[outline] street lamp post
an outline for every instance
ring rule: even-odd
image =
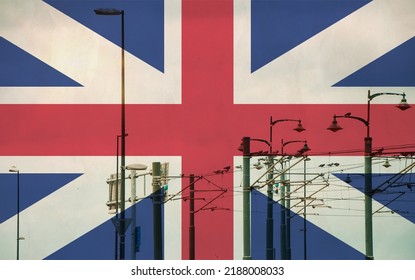
[[[304,164],[304,188],[303,193],[304,199],[303,203],[304,211],[303,217],[304,215],[303,224],[303,257],[305,261],[307,258],[307,223],[306,216],[307,212],[306,210],[307,206],[306,197],[307,199],[307,195],[306,184],[307,186],[306,179],[307,181],[306,165],[307,161],[308,161],[312,160],[306,156],[305,155]]]
[[[302,132],[306,130],[302,125],[302,123],[300,119],[283,119],[273,120],[272,115],[270,118],[269,142],[270,144],[270,155],[272,152],[273,134],[273,126],[278,123],[283,122],[297,122],[297,128],[296,126],[293,130],[297,131],[298,132]]]
[[[273,199],[272,184],[268,184],[267,188],[268,200],[267,214],[266,233],[266,245],[267,243],[266,258],[269,259],[274,259],[273,246],[273,204],[269,203],[274,200]],[[285,209],[285,188],[284,183],[281,186],[280,193],[281,199],[280,205],[281,209],[280,240],[280,245],[281,259],[287,259],[286,252],[286,240]],[[273,126],[278,123],[283,122],[298,122],[297,127],[293,129],[298,132],[304,131],[305,129],[302,125],[301,120],[297,119],[283,119],[273,120],[272,115],[270,118],[269,140],[270,146],[270,154],[269,158],[270,166],[272,166],[273,159],[272,152],[273,130]],[[270,170],[269,178],[273,178],[272,170]],[[284,181],[284,175],[282,175],[281,180]]]
[[[407,102],[405,93],[397,93],[383,92],[371,94],[369,89],[367,97],[367,118],[365,119],[354,116],[349,113],[342,116],[338,116],[334,115],[332,123],[327,129],[336,132],[342,129],[337,123],[337,118],[348,118],[358,120],[366,126],[366,136],[364,139],[364,151],[365,157],[364,161],[365,177],[365,186],[364,190],[365,198],[365,257],[368,260],[374,260],[373,247],[373,231],[372,208],[372,198],[373,194],[372,185],[372,138],[370,135],[370,125],[371,101],[378,96],[387,95],[393,95],[402,96],[401,102],[396,107],[403,111],[412,107]]]
[[[251,251],[251,227],[250,204],[251,200],[250,171],[250,159],[252,155],[257,155],[260,153],[251,153],[250,144],[251,141],[256,141],[261,142],[267,144],[271,148],[270,143],[266,140],[247,137],[243,137],[241,145],[238,150],[243,152],[243,163],[242,167],[243,175],[243,235],[243,260],[252,260]],[[271,204],[271,211],[272,209],[272,204],[270,203],[268,197],[268,208]],[[269,252],[268,247],[268,240],[267,243],[267,253]],[[269,220],[267,217],[267,221]]]
[[[20,234],[20,220],[19,216],[20,210],[20,173],[19,169],[16,168],[16,166],[12,166],[9,170],[9,172],[17,173],[17,224],[16,243],[16,260],[20,260],[19,256],[20,248],[19,250]]]
[[[124,24],[124,10],[120,10],[111,8],[110,9],[104,8],[96,9],[94,11],[96,15],[112,16],[116,16],[121,15],[121,190],[120,197],[121,202],[120,229],[120,259],[125,259],[125,153],[126,147],[125,138],[126,134],[125,129],[125,40],[124,35],[125,31]]]
[[[251,190],[250,183],[250,159],[252,155],[257,155],[260,153],[251,153],[250,144],[251,141],[258,141],[267,144],[269,148],[268,165],[268,176],[267,180],[268,182],[267,195],[268,193],[267,206],[266,233],[266,255],[267,259],[274,259],[273,236],[273,193],[272,195],[273,187],[272,181],[273,175],[272,169],[273,163],[273,152],[271,143],[269,141],[261,139],[247,137],[243,137],[241,145],[238,150],[243,152],[243,163],[242,167],[243,171],[243,259],[248,260],[252,259],[251,252],[251,235],[250,198],[251,200],[250,194]],[[282,119],[284,120],[273,121],[271,116],[270,129],[270,138],[272,141],[272,126],[281,121],[294,121],[298,122],[298,126],[294,130],[301,132],[305,130],[302,126],[300,120]],[[309,150],[306,141],[291,141],[286,144],[297,142],[305,142],[304,146],[300,151],[304,152]],[[281,253],[285,256],[286,247],[285,242],[282,242],[282,248],[284,248],[284,253]],[[286,237],[286,230],[284,226],[283,232],[284,232],[283,236]],[[285,212],[281,211],[283,215],[285,221]]]
[[[284,194],[285,208],[286,208],[284,212],[281,216],[284,220],[282,224],[285,225],[286,230],[285,233],[285,255],[286,259],[291,259],[291,218],[290,210],[291,206],[290,187],[290,182],[285,179],[285,172],[281,176],[282,182],[282,186],[284,189]],[[304,146],[297,152],[298,156],[310,150],[306,140],[296,140],[284,142],[285,141],[281,140],[281,152],[282,156],[285,156],[284,147],[289,144],[296,143],[304,143]],[[284,161],[282,161],[282,165],[284,165]]]
[[[266,259],[271,260],[275,259],[273,232],[274,223],[273,218],[273,208],[274,204],[273,197],[273,184],[274,186],[273,180],[274,174],[273,169],[274,161],[274,157],[272,154],[271,146],[270,148],[270,154],[267,161],[268,165],[268,169],[267,180],[268,181],[267,188],[267,207],[266,230]]]

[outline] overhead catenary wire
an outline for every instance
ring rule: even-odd
[[[218,191],[222,192],[211,199],[210,203],[218,199],[232,196],[234,197],[241,193],[240,186],[226,187],[220,186],[211,179],[216,176],[230,175],[242,171],[236,168],[231,168],[225,172],[219,173],[211,172],[207,172],[195,178],[205,179],[218,189],[218,190],[207,189],[208,190],[199,190],[202,192]],[[413,160],[412,154],[401,155],[397,156],[392,154],[402,154],[397,150],[405,148],[406,149],[415,147],[415,144],[410,144],[406,145],[387,146],[384,148],[382,157],[376,155],[377,162],[374,162],[374,166],[383,164],[383,159],[387,158],[395,160],[400,160],[405,159],[406,161]],[[340,192],[339,188],[346,190],[349,189],[357,189],[355,187],[339,183],[339,178],[327,176],[327,181],[330,187],[326,187],[322,188],[317,192],[307,196],[311,199],[307,206],[311,206],[310,203],[318,198],[318,194],[334,192]],[[314,175],[323,177],[325,174],[338,173],[344,173],[348,171],[356,170],[362,168],[364,164],[358,163],[353,163],[339,166],[333,166],[322,172],[312,172],[314,169],[320,171],[318,167],[310,167],[306,173],[308,175]],[[297,172],[296,164],[302,161],[302,158],[285,170],[277,170],[276,175],[273,179],[262,182],[260,177],[256,181],[256,185],[252,184],[251,188],[258,187],[259,182],[259,188],[267,184],[271,181],[275,181],[279,175],[289,172],[291,176],[303,175],[305,172]],[[392,195],[392,192],[385,192],[388,188],[405,186],[405,184],[396,179],[393,184],[388,184],[384,182],[383,186],[377,186],[382,188],[382,193],[380,192],[376,195]],[[381,212],[387,206],[394,202],[400,201],[403,194],[398,197],[394,197],[389,200],[382,200],[386,205],[380,209],[376,210],[374,214]],[[361,200],[362,198],[357,197],[339,198],[328,195],[324,200],[328,202],[332,201],[347,200]],[[300,180],[290,180],[291,187],[297,185],[300,186],[289,194],[293,195],[300,190],[305,183]],[[169,196],[165,203],[177,199],[184,199],[178,197],[190,186],[186,186],[177,193]],[[176,176],[167,176],[172,180],[187,178],[188,176],[184,174],[180,174]],[[412,174],[412,169],[415,165],[412,163],[404,168],[406,173]],[[282,157],[274,163],[273,170],[276,170],[275,167],[284,158]],[[205,204],[201,210],[211,210]],[[292,199],[304,199],[304,198],[293,196]],[[336,152],[327,153],[327,155],[333,156]],[[219,190],[219,188],[227,189],[226,192]],[[261,176],[263,177],[268,173],[266,172]],[[285,199],[289,198],[285,194]],[[301,213],[301,209],[296,213]],[[250,168],[254,170],[255,166]],[[294,204],[291,208],[297,206]],[[228,211],[231,209],[222,209]],[[383,156],[387,154],[389,156]],[[373,176],[377,176],[375,173]],[[314,183],[312,185],[317,186]],[[409,193],[407,191],[403,193]]]

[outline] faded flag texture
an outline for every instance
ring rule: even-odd
[[[163,259],[190,259],[190,215],[194,213],[195,259],[243,259],[242,154],[238,149],[244,136],[270,141],[270,120],[300,120],[306,130],[300,134],[293,130],[298,122],[283,121],[274,124],[272,134],[273,152],[293,155],[307,142],[311,150],[307,152],[309,161],[296,156],[275,167],[275,175],[288,168],[284,180],[290,180],[289,203],[281,207],[281,177],[273,180],[273,259],[281,259],[280,227],[282,208],[291,227],[289,247],[293,259],[364,259],[365,250],[364,217],[364,139],[366,135],[367,93],[405,93],[408,104],[414,104],[415,68],[415,3],[409,0],[148,0],[111,1],[99,0],[0,0],[0,206],[0,259],[15,259],[18,242],[20,259],[117,259],[117,237],[113,211],[108,211],[109,179],[117,170],[118,143],[121,132],[121,32],[125,34],[126,165],[140,163],[148,167],[136,181],[136,206],[132,208],[131,177],[126,179],[126,218],[135,220],[137,230],[131,226],[126,231],[126,259],[154,259],[153,204],[151,167],[153,162],[169,162],[169,168],[163,183],[162,245]],[[415,115],[414,108],[402,111],[395,107],[402,97],[388,94],[371,100],[370,128],[373,141],[372,167],[373,189],[378,190],[373,197],[373,239],[375,259],[415,259],[415,219],[412,166],[414,162],[415,134],[411,128]],[[265,259],[267,192],[264,186],[266,156],[252,156],[251,161],[251,253],[253,259]],[[96,8],[113,8],[124,11],[125,24],[123,30],[120,16],[100,16],[93,13]],[[190,211],[189,174],[196,175],[194,209]],[[336,113],[341,130],[336,133],[326,130]],[[269,149],[264,142],[252,141],[251,152]],[[362,120],[346,118],[345,114]]]

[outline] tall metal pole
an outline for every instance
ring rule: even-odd
[[[194,215],[195,217],[194,208],[194,175],[190,173],[190,188],[189,209],[189,259],[191,260],[195,260],[195,224]]]
[[[291,193],[290,186],[290,182],[291,181],[287,180],[286,191],[286,197],[287,199],[285,200],[286,208],[285,210],[286,214],[286,259],[290,260],[291,258],[291,214],[290,207],[291,209],[291,204],[290,191]]]
[[[306,211],[307,204],[306,201],[307,196],[306,187],[306,179],[307,181],[306,167],[307,157],[304,161],[304,199],[303,203],[304,210],[303,229],[304,230],[303,235],[304,250],[303,252],[304,260],[307,260],[307,230]]]
[[[273,207],[274,203],[273,198],[273,181],[272,183],[273,175],[273,171],[269,168],[273,166],[272,145],[272,115],[270,118],[270,132],[269,141],[270,139],[269,146],[270,150],[269,151],[270,155],[268,158],[268,175],[267,180],[268,178],[267,195],[267,209],[266,232],[266,259],[271,260],[275,259],[274,253],[273,226],[274,226],[273,219]]]
[[[373,249],[373,231],[372,208],[372,155],[371,157],[372,149],[372,137],[366,137],[365,140],[365,174],[364,180],[365,178],[365,188],[364,192],[365,196],[365,236],[366,254],[365,256],[367,260],[374,260]]]
[[[20,239],[20,219],[19,215],[20,211],[20,173],[18,169],[17,171],[17,237],[17,250],[16,259],[18,260],[20,259],[19,254],[20,256],[20,245],[19,247]]]
[[[280,204],[281,210],[280,233],[280,245],[281,259],[287,259],[287,255],[292,255],[286,252],[291,250],[287,246],[287,232],[286,222],[287,218],[286,215],[290,215],[290,212],[286,210],[285,203],[285,189],[286,185],[284,172],[281,176],[281,181],[282,181],[280,189],[280,197],[281,195]],[[270,120],[270,149],[272,154],[272,135],[273,133],[272,128],[276,123],[281,122],[291,121],[298,122],[298,126],[294,130],[301,132],[305,130],[301,124],[301,120],[289,119],[282,119],[273,121],[271,115]],[[281,166],[282,164],[282,169],[284,169],[284,164],[282,160]],[[282,142],[282,148],[283,146],[283,139]],[[288,188],[289,190],[289,185]]]
[[[125,232],[126,228],[125,213],[125,156],[125,139],[126,135],[125,128],[125,54],[125,42],[124,29],[125,31],[124,22],[124,10],[119,10],[111,8],[102,8],[98,9],[94,9],[95,15],[115,16],[121,15],[121,191],[120,196],[121,203],[120,207],[121,215],[119,220],[120,246],[120,259],[125,259]],[[117,150],[118,153],[118,147]]]
[[[281,259],[283,260],[287,259],[286,252],[286,215],[285,210],[286,212],[285,205],[285,187],[286,183],[285,178],[285,171],[281,175],[280,199],[280,206],[281,212],[280,216],[281,220],[280,225],[280,247]],[[284,171],[284,161],[283,160],[281,164],[282,166],[282,171]]]
[[[267,181],[268,179],[267,194],[267,208],[266,231],[266,259],[269,260],[274,260],[273,227],[274,226],[273,219],[273,207],[274,203],[273,198],[273,181],[272,183],[273,175],[273,171],[269,169],[273,166],[273,156],[270,155],[268,158],[268,174]]]
[[[162,218],[161,220],[162,212],[162,200],[161,177],[161,162],[152,162],[152,172],[153,180],[152,184],[153,190],[153,218],[154,252],[154,260],[163,260],[162,237]]]
[[[335,116],[332,125],[328,129],[334,132],[343,129],[337,125],[336,118],[342,117],[355,119],[365,124],[367,129],[366,137],[364,139],[364,148],[365,156],[364,163],[365,175],[364,173],[365,181],[364,194],[365,200],[364,208],[365,214],[365,259],[370,260],[374,260],[373,245],[373,234],[372,199],[373,194],[372,183],[372,139],[370,135],[370,104],[372,99],[379,96],[386,95],[395,95],[402,96],[401,102],[397,107],[402,110],[409,109],[411,106],[407,102],[405,97],[405,93],[401,94],[402,93],[381,92],[371,95],[368,89],[367,102],[367,116],[366,120],[362,118],[350,115],[350,113],[343,116]]]
[[[374,260],[373,247],[373,231],[372,208],[372,153],[372,139],[370,135],[370,103],[371,99],[370,94],[370,90],[368,90],[367,115],[367,134],[364,140],[365,144],[364,150],[365,152],[365,192],[365,236],[366,254],[365,256],[367,260]]]
[[[395,95],[402,96],[401,102],[397,107],[402,110],[408,109],[411,107],[407,102],[405,97],[405,93],[402,94],[400,93],[382,92],[371,95],[368,89],[367,104],[367,118],[366,122],[367,130],[367,134],[364,140],[365,144],[365,231],[366,259],[370,260],[374,260],[373,245],[373,234],[372,199],[373,194],[372,183],[372,139],[370,135],[370,103],[373,98],[384,95]]]
[[[124,17],[124,11],[121,11],[121,41],[122,45],[121,52],[121,196],[121,218],[120,223],[121,227],[120,242],[120,259],[125,259],[125,170],[126,166],[125,162],[126,150],[126,143],[125,138],[126,134],[125,127],[125,57],[124,52],[125,54]]]
[[[280,224],[280,251],[282,261],[287,259],[287,247],[286,240],[287,242],[286,213],[286,202],[285,198],[286,192],[286,179],[284,170],[285,166],[284,159],[282,159],[281,164],[282,173],[281,176],[280,199],[280,207],[281,211],[280,218],[281,219]],[[284,156],[284,142],[282,138],[281,140],[281,152],[283,158]]]
[[[120,136],[118,135],[117,134],[116,153],[116,176],[115,194],[115,206],[116,214],[115,216],[117,221],[119,218],[119,204],[118,206],[119,198],[119,189],[118,191],[119,183],[119,140]],[[115,260],[119,259],[118,258],[118,231],[116,228],[115,233]]]
[[[136,258],[136,207],[136,200],[135,202],[136,194],[136,170],[131,170],[131,221],[131,246],[130,250],[131,256],[131,260],[135,260]]]
[[[18,260],[20,259],[19,255],[20,249],[19,251],[20,233],[20,173],[19,168],[18,170],[16,166],[12,166],[9,170],[9,172],[17,173],[17,202],[16,204],[17,210],[16,237],[16,260]]]
[[[243,260],[252,260],[251,253],[251,223],[250,210],[251,212],[250,205],[250,191],[251,193],[250,186],[250,137],[244,137],[243,140]]]

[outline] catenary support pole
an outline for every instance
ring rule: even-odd
[[[369,260],[374,260],[373,249],[373,232],[372,209],[372,155],[371,157],[372,149],[372,137],[366,137],[365,140],[365,178],[364,176],[365,182],[365,229],[366,259]]]
[[[251,212],[250,205],[250,191],[251,193],[250,186],[250,137],[244,137],[243,140],[243,260],[252,260],[251,253],[251,223],[250,210]]]
[[[191,260],[195,260],[195,223],[194,216],[195,218],[194,207],[194,175],[190,173],[190,187],[189,208],[189,255],[189,259]]]
[[[290,260],[291,258],[291,210],[290,212],[291,204],[291,189],[290,182],[288,179],[287,183],[286,188],[285,194],[286,192],[286,199],[285,201],[286,207],[285,211],[286,215],[286,259]]]
[[[274,258],[273,232],[273,225],[274,227],[273,218],[273,207],[274,203],[273,198],[273,171],[272,167],[274,162],[273,157],[274,156],[269,156],[268,159],[268,175],[267,182],[268,180],[267,191],[267,208],[266,231],[266,259],[269,260],[273,260]]]
[[[285,205],[285,187],[286,183],[285,178],[285,171],[281,175],[280,199],[281,218],[280,227],[280,247],[281,259],[283,260],[287,259],[286,252],[286,219],[286,215],[285,210],[286,212]],[[282,170],[284,171],[284,161],[282,161]]]
[[[153,179],[152,183],[153,191],[153,213],[154,247],[154,260],[163,260],[162,237],[162,198],[163,196],[161,186],[161,162],[152,162],[152,173]]]

